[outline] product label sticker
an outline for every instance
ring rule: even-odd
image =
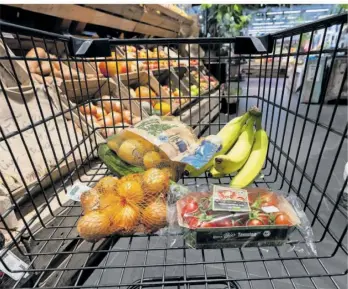
[[[277,207],[273,206],[265,206],[261,208],[264,213],[275,213],[279,212],[279,209]]]
[[[0,264],[0,271],[4,272],[7,275],[14,280],[17,281],[21,279],[24,274],[24,278],[28,277],[29,273],[19,272],[12,272],[14,271],[27,270],[29,266],[23,261],[10,251],[9,251],[3,256],[2,260],[9,270],[7,270],[3,265],[1,261]],[[0,251],[0,254],[2,254],[2,251]]]
[[[249,212],[250,208],[248,200],[248,193],[246,190],[235,188],[230,188],[219,186],[213,186],[213,211],[219,211],[242,212]]]
[[[89,191],[91,188],[87,186],[80,183],[77,183],[68,188],[67,193],[68,196],[71,200],[80,202],[80,198],[83,192]]]
[[[222,146],[222,141],[220,137],[211,135],[211,136],[206,137],[193,152],[185,156],[181,161],[197,169],[199,169],[209,162],[209,161],[217,152],[221,150]]]

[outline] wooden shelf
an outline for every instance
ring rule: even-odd
[[[178,37],[181,29],[187,29],[194,25],[194,21],[190,17],[182,15],[162,5],[156,4],[151,5],[129,4],[119,4],[117,5],[99,4],[77,5],[69,4],[58,5],[52,4],[8,4],[10,6],[33,12],[47,15],[63,19],[70,25],[70,21],[75,21],[81,24],[79,30],[83,30],[86,24],[90,24],[97,25],[124,31],[159,37],[170,38]]]

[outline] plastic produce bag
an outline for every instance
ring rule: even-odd
[[[173,231],[182,230],[188,246],[198,248],[256,247],[279,246],[286,243],[291,233],[297,229],[303,237],[310,252],[316,254],[313,234],[310,224],[295,195],[286,196],[283,193],[262,188],[254,188],[240,189],[227,187],[207,185],[200,185],[185,187],[177,185],[172,187],[168,200],[169,229]]]
[[[132,165],[143,167],[146,169],[169,167],[173,170],[175,175],[179,176],[183,171],[186,164],[189,164],[198,169],[208,163],[215,153],[221,149],[221,138],[217,136],[209,136],[203,139],[198,139],[191,128],[174,117],[166,117],[152,116],[145,119],[133,126],[125,129],[120,133],[108,138],[107,145],[124,161]]]

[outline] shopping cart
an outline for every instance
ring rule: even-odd
[[[267,36],[260,41],[247,37],[223,39],[154,39],[125,40],[109,39],[86,41],[1,22],[1,40],[5,49],[0,61],[6,72],[13,76],[11,87],[4,77],[0,78],[2,108],[1,128],[0,146],[17,178],[15,182],[1,163],[1,192],[7,195],[12,203],[0,216],[7,241],[1,253],[1,267],[4,272],[17,273],[15,281],[5,283],[14,288],[229,288],[346,288],[347,270],[347,213],[341,201],[347,182],[342,176],[347,157],[347,106],[339,104],[346,97],[347,69],[347,46],[342,46],[341,40],[347,31],[347,14],[341,14]],[[256,105],[263,111],[263,126],[267,131],[270,141],[268,153],[262,176],[254,181],[254,185],[295,193],[300,200],[314,233],[317,255],[309,254],[304,237],[296,230],[285,245],[280,247],[195,250],[188,248],[181,234],[147,235],[139,234],[121,237],[109,237],[95,243],[89,243],[78,237],[76,223],[81,214],[80,204],[66,197],[69,187],[76,181],[92,187],[100,177],[110,173],[95,155],[103,128],[85,125],[88,121],[78,108],[100,100],[102,88],[111,93],[112,78],[102,81],[103,76],[96,74],[97,89],[90,92],[85,67],[88,63],[96,68],[102,61],[110,65],[113,60],[105,61],[107,56],[131,44],[138,49],[164,46],[176,48],[186,44],[227,45],[235,50],[233,56],[212,56],[209,50],[195,58],[177,56],[177,65],[184,61],[189,68],[192,60],[205,61],[209,70],[209,61],[230,63],[241,57],[247,60],[246,65],[237,60],[239,71],[249,72],[254,67],[258,67],[258,76],[246,72],[245,80],[238,82],[236,93],[232,95],[219,88],[217,92],[199,96],[199,100],[207,100],[208,108],[194,121],[193,95],[186,109],[191,117],[188,122],[201,135],[214,134],[232,118],[243,113],[252,105]],[[38,74],[42,74],[44,65],[67,65],[67,76],[44,78],[34,86],[34,76],[28,72],[30,64],[39,59]],[[237,98],[237,113],[210,114],[223,98]],[[228,184],[231,178],[211,179],[207,174],[196,178],[183,177],[182,184]],[[72,67],[80,71],[70,92],[76,96],[77,102],[68,101],[60,91],[66,89],[72,76]],[[3,262],[9,251],[25,262],[27,266]],[[335,64],[339,60],[346,64],[337,77],[340,82],[332,82]],[[338,36],[334,43],[329,43],[325,36],[329,30],[335,30]],[[169,67],[174,64],[169,57],[161,58],[152,58],[160,71],[160,61],[165,61]],[[314,33],[323,33],[322,44],[312,47]],[[14,229],[8,221],[14,211],[19,220]],[[151,57],[131,59],[126,55],[117,61],[146,61]],[[39,56],[38,46],[50,52],[44,57]],[[23,57],[33,46],[35,54],[30,58]],[[27,166],[31,172],[31,178],[26,178]],[[134,100],[130,94],[123,101]],[[27,79],[18,72],[26,72]],[[25,115],[25,124],[20,123]],[[224,86],[230,91],[228,82]],[[161,98],[172,100],[172,96]],[[180,118],[183,110],[178,109]]]

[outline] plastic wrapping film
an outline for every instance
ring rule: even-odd
[[[197,185],[186,187],[177,184],[171,186],[168,198],[167,220],[168,224],[168,231],[172,234],[183,234],[187,245],[194,248],[218,248],[241,247],[263,247],[265,251],[270,246],[278,246],[290,243],[290,250],[303,250],[303,246],[298,246],[288,242],[292,233],[296,230],[300,232],[308,249],[306,253],[317,255],[312,228],[295,194],[286,195],[279,191],[273,191],[263,188],[254,188],[240,189],[208,185]]]

